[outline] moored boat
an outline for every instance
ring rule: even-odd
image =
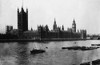
[[[31,52],[30,50],[31,54],[35,54],[44,53],[45,51],[46,50],[38,49],[33,49]]]
[[[79,46],[74,46],[70,47],[62,47],[62,49],[75,50],[84,50],[82,51],[88,50],[92,50],[100,48],[98,47],[91,47]]]

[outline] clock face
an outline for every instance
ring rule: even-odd
[[[73,24],[72,27],[75,27],[77,25]]]
[[[74,25],[71,26],[74,27]]]

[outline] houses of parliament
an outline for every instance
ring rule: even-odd
[[[13,35],[18,39],[21,39],[19,38],[24,39],[54,39],[52,38],[57,39],[68,39],[66,38],[75,39],[85,39],[86,37],[86,30],[84,30],[76,31],[76,24],[75,19],[73,19],[72,26],[72,28],[68,28],[67,30],[64,30],[64,26],[62,24],[62,27],[60,27],[58,26],[55,18],[54,19],[53,29],[51,30],[50,31],[48,25],[42,26],[44,25],[41,25],[37,26],[37,30],[32,30],[34,29],[28,30],[28,9],[26,9],[26,12],[22,6],[21,10],[20,12],[18,8],[17,11],[17,29],[13,29],[13,26],[6,26],[6,34],[10,35],[14,36]]]

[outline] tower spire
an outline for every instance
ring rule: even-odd
[[[56,18],[54,18],[54,22],[56,22]]]
[[[23,7],[23,0],[22,1],[22,9]]]
[[[75,19],[73,19],[73,24],[75,24]]]
[[[22,0],[22,4],[21,8],[25,7],[24,6],[24,1]]]
[[[54,18],[53,30],[56,30],[57,28],[56,19]]]
[[[22,6],[21,7],[22,11],[24,11],[23,4],[24,1],[22,0]]]

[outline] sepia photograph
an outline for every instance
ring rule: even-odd
[[[100,65],[100,0],[0,0],[0,65]]]

